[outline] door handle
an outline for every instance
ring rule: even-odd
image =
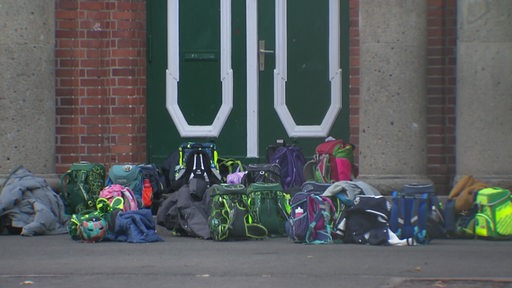
[[[272,50],[266,50],[265,47],[265,40],[259,40],[258,55],[259,53],[259,69],[260,71],[264,71],[265,67],[265,54],[274,54],[274,51]]]

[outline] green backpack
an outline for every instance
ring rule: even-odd
[[[511,192],[507,189],[496,187],[489,187],[478,191],[475,199],[475,203],[478,207],[478,211],[475,216],[475,236],[480,237],[498,240],[501,239],[512,239],[512,211]]]
[[[247,189],[249,209],[252,217],[255,222],[263,225],[267,230],[270,236],[286,236],[285,225],[290,213],[290,195],[284,192],[280,183],[252,183]]]
[[[210,212],[208,220],[208,224],[212,239],[217,241],[234,240],[260,239],[265,238],[268,234],[267,229],[261,224],[254,223],[249,212],[248,203],[247,190],[244,185],[238,184],[215,184],[209,188],[210,194]]]
[[[102,164],[92,163],[81,161],[73,164],[67,172],[61,176],[60,182],[61,196],[65,205],[65,212],[70,215],[86,210],[95,208],[96,200],[98,197],[100,192],[104,187],[106,174],[104,166]]]

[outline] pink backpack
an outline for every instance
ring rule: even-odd
[[[100,198],[106,198],[111,204],[115,197],[119,197],[123,198],[124,202],[124,206],[123,211],[134,211],[139,209],[137,203],[136,198],[133,191],[128,187],[123,186],[119,184],[112,184],[102,189],[99,195]]]
[[[314,179],[307,179],[310,180],[314,180],[319,183],[331,183],[339,181],[347,181],[352,180],[352,177],[356,178],[358,175],[358,168],[354,163],[354,151],[355,147],[353,144],[347,143],[340,139],[336,140],[330,140],[319,144],[315,149],[316,154],[315,154],[314,159],[307,164],[305,169],[311,169],[312,165]]]

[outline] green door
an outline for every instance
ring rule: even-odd
[[[182,141],[216,141],[220,156],[238,158],[253,162],[264,161],[267,146],[281,140],[301,146],[306,156],[313,155],[315,146],[327,136],[348,139],[348,4],[340,4],[340,0],[294,0],[292,6],[283,0],[185,0],[148,1],[148,44],[147,127],[148,161],[159,163],[169,155]]]

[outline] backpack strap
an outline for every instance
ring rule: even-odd
[[[70,191],[68,191],[68,185],[67,185],[72,177],[72,173],[71,170],[68,170],[65,174],[64,173],[60,179],[60,186],[62,190],[62,194],[65,199],[69,196]]]
[[[133,191],[128,187],[123,187],[123,189],[121,191],[124,201],[124,205],[125,211],[134,211],[138,210],[138,204],[137,199]]]
[[[429,241],[427,231],[427,221],[429,210],[427,206],[429,201],[429,193],[424,193],[416,200],[415,209],[417,209],[413,215],[417,215],[417,222],[415,226],[415,238],[416,242],[423,244],[427,243]],[[419,230],[419,227],[423,227],[423,230]],[[423,210],[427,213],[422,213]]]
[[[396,223],[397,227],[396,228],[395,234],[399,237],[401,237],[402,232],[404,224],[405,206],[402,202],[404,202],[401,200],[405,200],[402,194],[398,193],[397,191],[393,191],[392,196],[396,201],[395,200],[396,206],[396,210],[398,213]]]
[[[419,222],[420,218],[419,212],[421,203],[423,196],[422,194],[421,197],[417,197],[417,195],[413,195],[413,202],[412,209],[410,212],[411,214],[410,223],[412,227],[417,227]]]
[[[320,154],[318,158],[318,162],[316,170],[316,179],[319,180],[324,183],[331,183],[331,176],[330,178],[331,170],[331,156],[327,154]]]
[[[300,148],[295,146],[289,146],[287,149],[288,168],[289,170],[291,166],[291,172],[288,179],[285,179],[284,187],[288,187],[288,188],[292,187],[296,184],[302,185],[304,181],[303,172],[303,167],[297,167],[297,163],[303,163],[305,162],[303,157],[301,157]]]
[[[218,227],[218,231],[216,231],[218,234],[218,239],[216,240],[225,240],[228,238],[229,234],[230,227],[232,223],[233,215],[231,212],[230,205],[231,207],[231,202],[227,197],[219,196],[219,201],[223,203],[222,209],[220,215],[226,219],[226,224],[220,224]]]
[[[80,188],[80,192],[81,192],[83,196],[85,201],[87,202],[89,206],[92,206],[93,204],[87,195],[87,193],[85,190],[84,184],[87,179],[87,172],[82,170],[80,170],[78,174],[78,187]],[[92,203],[89,203],[90,202]]]

